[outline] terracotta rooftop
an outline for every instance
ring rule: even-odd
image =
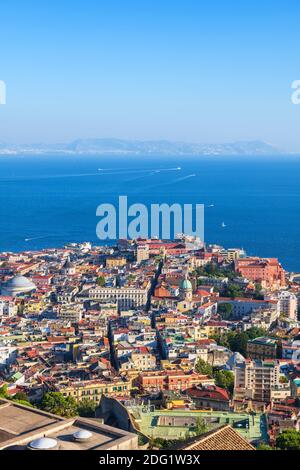
[[[241,450],[255,450],[255,448],[236,431],[229,425],[224,425],[217,429],[204,434],[204,435],[198,437],[188,444],[181,448],[184,450],[209,450],[213,451],[218,450],[224,451]]]

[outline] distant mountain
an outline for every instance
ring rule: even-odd
[[[250,155],[277,155],[283,153],[275,147],[262,141],[246,141],[218,144],[203,144],[180,142],[174,142],[165,140],[153,141],[140,141],[103,138],[101,139],[79,139],[70,143],[54,144],[47,144],[41,143],[17,145],[0,142],[0,154],[25,154],[32,155],[49,154],[82,155],[86,154],[101,155],[115,155],[148,156],[152,155],[157,156],[187,156],[220,155],[231,155],[235,156]]]

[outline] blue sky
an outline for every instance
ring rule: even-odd
[[[7,104],[0,107],[0,140],[12,142],[54,142],[67,141],[80,137],[113,137],[141,139],[163,139],[208,142],[261,139],[292,151],[300,151],[300,107],[291,103],[291,83],[300,77],[300,64],[299,55],[300,31],[299,27],[300,5],[297,0],[222,0],[216,1],[186,0],[81,0],[47,1],[10,0],[0,6],[0,79],[7,83]]]

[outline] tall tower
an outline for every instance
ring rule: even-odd
[[[184,300],[190,301],[192,300],[193,290],[191,281],[188,279],[188,275],[186,272],[185,277],[182,281],[181,281],[179,290],[180,296],[181,299]]]

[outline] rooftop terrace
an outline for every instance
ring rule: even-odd
[[[223,412],[195,410],[155,410],[151,407],[151,412],[147,407],[137,406],[130,410],[136,424],[140,431],[150,437],[154,438],[175,439],[186,438],[188,433],[190,437],[195,435],[195,425],[198,417],[202,418],[207,424],[208,430],[212,430],[224,425],[230,425],[235,429],[246,439],[251,442],[262,440],[267,441],[267,434],[265,416],[262,414],[251,415],[244,413]]]

